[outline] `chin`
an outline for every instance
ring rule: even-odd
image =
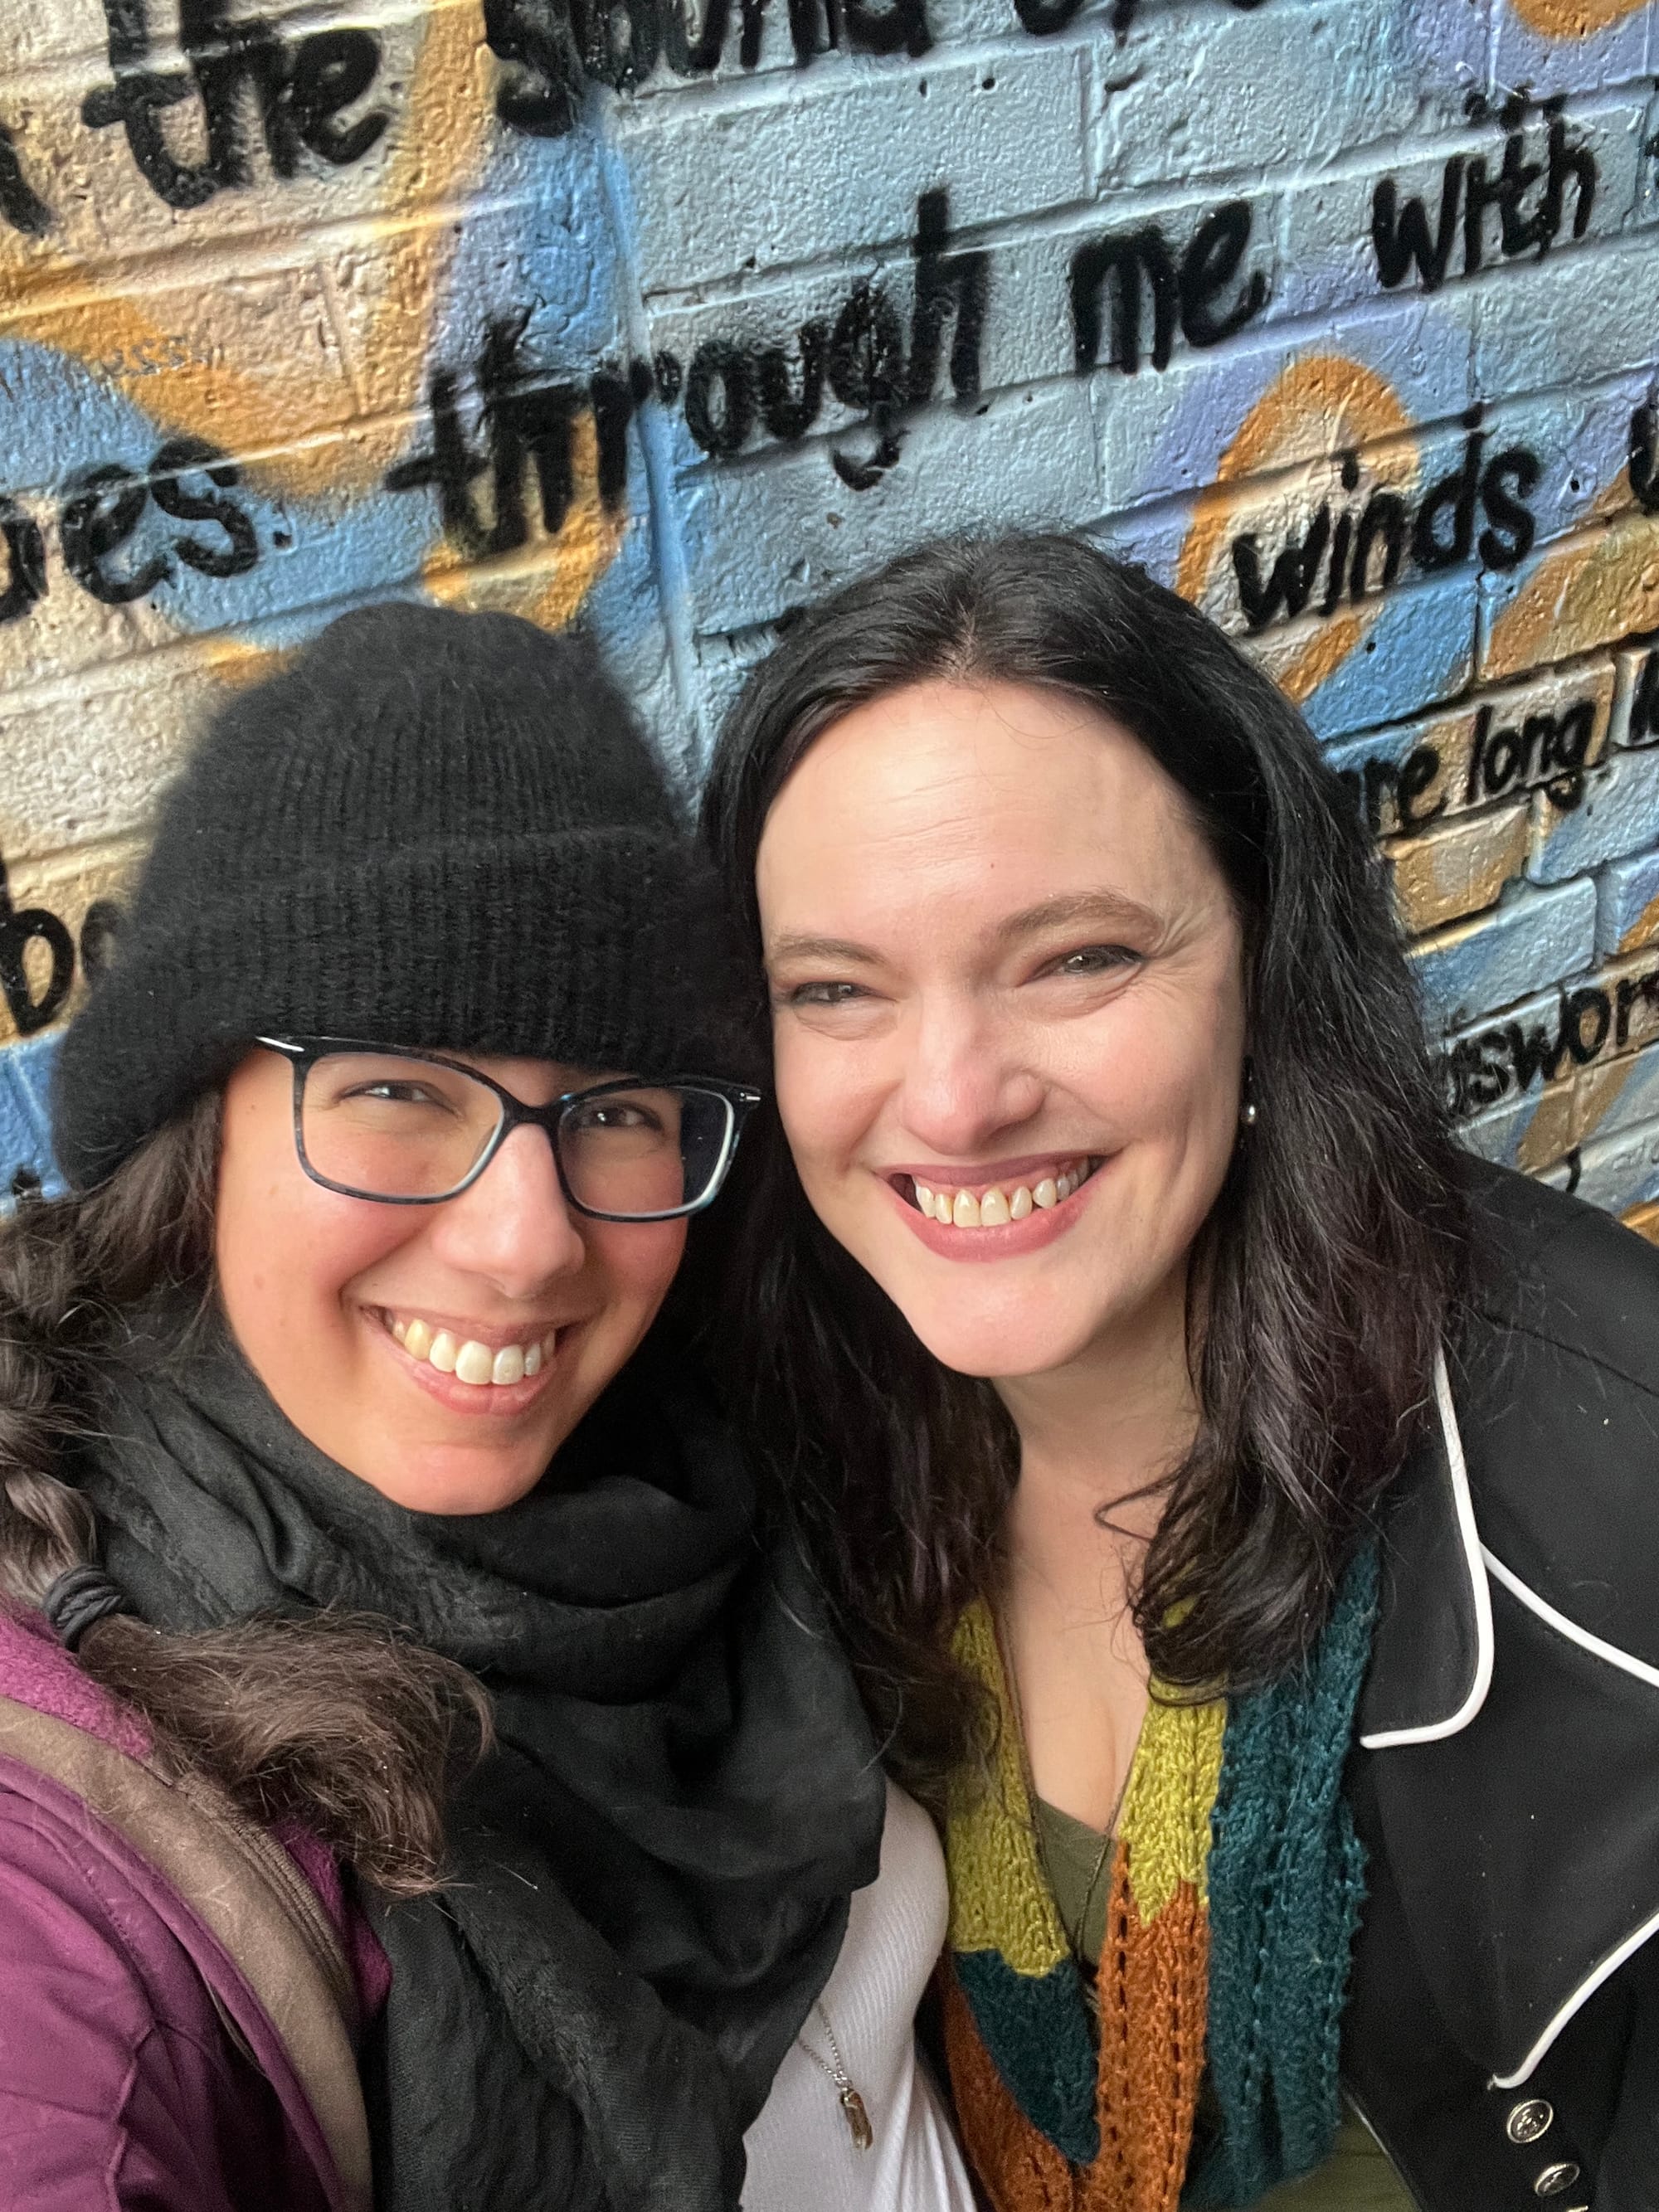
[[[1082,1354],[1097,1332],[1091,1325],[1059,1334],[1050,1328],[1025,1324],[1011,1326],[1006,1315],[968,1320],[959,1316],[906,1315],[917,1340],[944,1367],[967,1376],[996,1382],[1042,1374],[1064,1368]]]

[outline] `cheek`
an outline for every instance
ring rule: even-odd
[[[816,1170],[832,1170],[842,1164],[875,1121],[886,1086],[870,1054],[845,1042],[828,1042],[788,1024],[775,1032],[774,1088],[778,1114],[792,1153],[805,1181]]]
[[[344,1322],[340,1297],[351,1283],[421,1233],[419,1222],[398,1210],[346,1199],[321,1189],[293,1164],[253,1158],[228,1146],[222,1166],[216,1227],[216,1264],[222,1297],[237,1334],[249,1350],[267,1333],[319,1332]]]
[[[654,1313],[673,1282],[684,1255],[687,1233],[686,1223],[680,1221],[651,1224],[588,1222],[582,1225],[591,1268],[605,1281],[611,1304],[633,1315]]]

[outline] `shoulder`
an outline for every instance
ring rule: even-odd
[[[1453,1397],[1481,1541],[1526,1585],[1573,1617],[1593,1612],[1581,1625],[1651,1663],[1659,1663],[1659,1631],[1650,1595],[1659,1531],[1659,1252],[1595,1208],[1506,1171],[1482,1168],[1471,1174],[1475,1287],[1453,1365]]]
[[[1474,1334],[1519,1330],[1539,1337],[1652,1399],[1659,1399],[1659,1370],[1653,1357],[1659,1320],[1659,1249],[1601,1211],[1513,1170],[1471,1161],[1468,1174],[1474,1267]]]

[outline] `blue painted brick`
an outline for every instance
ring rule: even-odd
[[[1570,976],[1589,965],[1594,956],[1596,902],[1595,884],[1583,879],[1547,890],[1522,890],[1493,912],[1433,933],[1410,948],[1419,982],[1433,1018],[1445,1028],[1464,1024],[1520,1000],[1543,978]]]
[[[57,1194],[64,1187],[52,1153],[48,1095],[51,1066],[59,1038],[52,1033],[0,1050],[0,1204],[5,1200],[20,1169],[38,1177],[49,1194]]]
[[[1580,1155],[1576,1189],[1577,1195],[1606,1210],[1619,1214],[1659,1198],[1659,1121],[1652,1121],[1586,1144]]]
[[[1598,951],[1603,958],[1634,949],[1659,937],[1659,851],[1650,851],[1616,862],[1602,871],[1598,880]],[[1659,824],[1650,818],[1649,834],[1659,833]]]
[[[1650,845],[1659,830],[1659,753],[1625,753],[1584,778],[1583,803],[1575,809],[1562,811],[1542,792],[1535,796],[1532,851],[1527,872],[1537,883],[1557,884]]]
[[[1588,85],[1608,86],[1639,77],[1646,66],[1650,9],[1638,6],[1596,33],[1577,37],[1550,37],[1530,27],[1513,0],[1496,0],[1492,67],[1498,86],[1526,86],[1539,97],[1581,90]]]

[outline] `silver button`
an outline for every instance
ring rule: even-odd
[[[1510,2110],[1505,2124],[1507,2135],[1511,2142],[1520,2145],[1530,2144],[1541,2137],[1553,2123],[1553,2109],[1547,2100],[1532,2099],[1517,2103]]]
[[[1541,2197],[1553,2197],[1568,2189],[1579,2178],[1580,2169],[1576,2164],[1563,2162],[1547,2166],[1540,2172],[1534,2183],[1534,2194]]]

